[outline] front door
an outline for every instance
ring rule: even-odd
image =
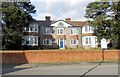
[[[60,49],[63,49],[64,47],[64,39],[59,39],[59,45]]]

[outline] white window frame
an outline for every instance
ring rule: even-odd
[[[45,38],[47,39],[43,39],[43,45],[52,45],[52,39],[47,38],[49,39]],[[49,40],[49,44],[47,44],[47,41]]]
[[[70,39],[70,45],[74,45],[78,45],[78,40],[76,39]],[[74,40],[75,42],[76,40],[76,44],[75,44]],[[72,43],[73,41],[74,43]]]
[[[44,28],[43,30],[43,34],[46,35],[48,35],[52,34],[52,29],[50,28]],[[49,30],[50,30],[50,31],[49,32]]]
[[[34,46],[38,46],[38,36],[24,36],[23,39],[22,45]],[[27,43],[28,41],[28,45]],[[35,41],[35,39],[36,39],[36,40]]]
[[[88,29],[89,31],[88,26],[83,27],[86,29],[83,31],[88,32],[89,32]]]
[[[90,46],[98,45],[97,38],[97,36],[83,36],[82,41],[83,39],[83,45],[92,45]],[[88,41],[88,44],[85,42]],[[86,41],[86,39],[87,39],[87,40]],[[90,42],[90,40],[91,40],[91,41]]]
[[[84,32],[87,33],[93,33],[93,27],[91,26],[84,26]]]
[[[30,24],[29,26],[24,28],[24,31],[27,32],[38,32],[38,24]],[[32,27],[33,30],[31,30]],[[27,29],[28,29],[28,30],[27,31]]]
[[[65,29],[63,28],[57,28],[57,35],[61,35],[65,35]],[[64,31],[61,33],[63,34],[61,34],[60,30]]]
[[[71,28],[70,30],[70,35],[79,35],[78,34],[78,30],[75,28]],[[73,34],[71,32],[72,30],[73,32]]]
[[[85,44],[86,45],[91,45],[92,43],[92,37],[86,37],[84,38],[85,42],[84,40]],[[86,44],[86,42],[87,42],[87,43]]]
[[[95,39],[95,45],[98,45],[97,38],[96,36]]]

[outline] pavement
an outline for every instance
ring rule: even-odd
[[[95,65],[100,63],[100,61],[97,62],[60,62],[56,63],[58,62],[54,63],[33,63],[19,64],[3,64],[2,67],[5,68],[12,68],[10,67],[19,68],[30,68],[39,67],[48,66],[61,65],[70,65],[75,64],[73,65],[78,64],[82,66],[89,65]],[[116,61],[106,61],[101,63],[105,65],[106,63],[106,65],[111,64],[118,64],[118,62]]]
[[[100,62],[73,62],[69,63],[71,62],[61,63],[40,63],[28,64],[24,64],[8,65],[3,65],[2,70],[3,68],[3,74],[6,75],[85,75],[83,74],[88,75],[117,75],[118,73],[118,63],[116,62],[111,62],[107,61],[109,62],[103,62],[101,65]]]

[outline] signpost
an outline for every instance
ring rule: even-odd
[[[102,40],[101,38],[101,43],[102,55],[102,62],[100,64],[104,61],[104,49],[107,49],[107,41],[104,37]]]
[[[107,49],[107,41],[104,37],[102,40],[101,38],[101,49]]]

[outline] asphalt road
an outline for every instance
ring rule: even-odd
[[[100,65],[97,64],[99,63],[92,63],[88,64],[90,63],[86,64],[86,63],[84,64],[79,63],[75,64],[52,64],[54,65],[50,64],[51,65],[47,64],[49,65],[41,64],[37,65],[33,64],[29,64],[25,65],[26,64],[21,65],[11,66],[3,66],[3,74],[6,75],[85,75],[83,74],[88,75],[118,75],[118,64],[116,63],[103,63]]]

